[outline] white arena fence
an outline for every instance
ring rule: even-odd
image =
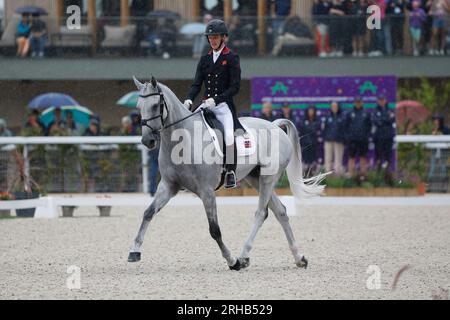
[[[41,166],[52,165],[56,173],[51,179],[57,179],[57,183],[46,185],[55,188],[46,191],[50,193],[104,193],[117,192],[148,193],[149,159],[149,151],[140,143],[141,137],[137,136],[107,136],[103,137],[16,137],[0,138],[0,191],[6,191],[17,178],[19,169],[17,153],[23,157],[22,169],[27,179],[37,179],[32,175],[46,169]],[[450,136],[412,135],[400,135],[396,137],[396,144],[423,144],[431,153],[430,163],[426,166],[429,180],[438,179],[438,191],[448,192],[450,161]],[[35,217],[58,217],[56,207],[61,206],[119,206],[130,205],[130,199],[124,198],[74,196],[64,197],[53,196],[36,199],[0,203],[0,209],[14,209],[37,208]],[[102,189],[96,188],[109,183],[124,187],[124,189]],[[94,175],[86,177],[89,183],[93,181],[93,185],[82,186],[79,178],[90,174]],[[284,197],[292,214],[294,203],[292,197]],[[142,199],[131,204],[142,206],[148,205],[147,198]],[[44,155],[41,159],[32,158],[42,150]],[[126,157],[121,160],[120,152],[124,153]],[[128,161],[125,165],[120,163],[120,160]],[[132,185],[127,185],[126,180],[132,181]],[[186,206],[191,202],[182,201]],[[102,165],[108,169],[104,173]],[[433,185],[433,181],[427,181],[429,185]],[[191,200],[192,204],[197,204],[196,200]],[[62,165],[72,169],[68,171]],[[68,189],[57,189],[61,186]],[[47,168],[47,173],[52,171]],[[117,170],[122,170],[118,175]],[[434,191],[430,187],[428,191]]]

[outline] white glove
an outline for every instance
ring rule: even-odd
[[[207,99],[204,103],[206,106],[206,107],[210,108],[214,108],[216,105],[215,100],[212,98]]]
[[[184,104],[185,107],[189,110],[190,110],[193,103],[192,100],[188,99],[186,100],[185,100],[183,104]]]

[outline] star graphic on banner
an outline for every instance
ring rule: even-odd
[[[360,93],[361,95],[365,93],[367,91],[371,91],[372,94],[376,94],[377,90],[377,86],[376,86],[370,81],[365,81],[359,88]]]
[[[284,95],[287,95],[288,93],[288,87],[283,84],[283,82],[279,81],[280,82],[276,82],[276,83],[272,88],[271,86],[272,94],[273,95],[274,95],[279,91],[283,92]]]

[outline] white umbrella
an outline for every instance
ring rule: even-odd
[[[193,23],[188,23],[182,26],[180,30],[180,33],[186,35],[196,35],[205,33],[206,25],[202,23],[195,22]]]

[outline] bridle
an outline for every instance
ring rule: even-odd
[[[151,129],[152,134],[157,134],[164,130],[181,122],[203,111],[202,107],[199,111],[193,113],[188,116],[167,125],[165,122],[169,115],[169,110],[167,104],[165,100],[164,95],[159,86],[157,86],[158,92],[145,95],[139,95],[140,98],[148,98],[154,96],[160,96],[159,104],[160,110],[160,114],[151,118],[147,119],[141,119],[141,126],[143,127],[145,126]],[[161,126],[158,130],[153,128],[147,123],[158,118],[161,120]],[[167,114],[166,119],[164,117],[164,108]]]

